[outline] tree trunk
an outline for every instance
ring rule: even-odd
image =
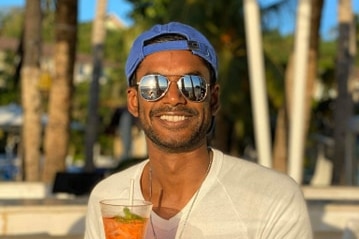
[[[273,168],[280,172],[287,173],[288,167],[288,145],[289,133],[290,111],[290,106],[292,102],[290,97],[293,88],[292,86],[293,82],[292,77],[293,79],[293,64],[294,54],[293,51],[289,57],[288,63],[285,74],[285,98],[283,106],[279,109],[279,113],[277,115],[275,137],[274,141],[273,158]]]
[[[98,110],[99,92],[100,91],[99,82],[102,72],[102,65],[104,48],[105,30],[105,23],[107,0],[97,0],[97,7],[95,20],[93,26],[92,39],[93,61],[93,71],[92,78],[89,95],[90,95],[88,109],[88,118],[86,127],[85,146],[85,171],[89,172],[94,170],[94,154],[93,152],[94,146],[97,140],[98,132],[97,133],[98,128],[97,126],[99,122]]]
[[[45,147],[45,153],[46,159],[43,174],[43,181],[48,183],[52,182],[56,172],[65,170],[65,161],[68,151],[69,137],[69,133],[71,118],[71,108],[73,85],[73,80],[76,49],[77,27],[77,16],[78,2],[73,0],[62,0],[57,2],[56,11],[56,22],[55,65],[55,73],[50,92],[49,113],[49,120],[46,128]]]
[[[307,73],[306,91],[304,108],[305,118],[305,136],[308,134],[309,124],[311,116],[311,108],[314,84],[317,76],[317,66],[319,38],[319,33],[323,4],[323,0],[312,0],[310,32],[309,53]],[[278,115],[275,141],[274,148],[274,162],[273,167],[279,171],[283,172],[287,172],[288,134],[288,125],[290,114],[291,98],[290,96],[293,89],[293,74],[292,70],[293,66],[293,53],[289,61],[286,74],[286,104],[290,107],[283,107]]]
[[[37,86],[40,75],[41,40],[41,23],[42,17],[40,0],[27,0],[26,3],[25,15],[24,46],[24,58],[21,73],[22,102],[23,110],[22,144],[23,146],[24,174],[24,179],[27,181],[40,181],[39,170],[41,135],[41,114],[40,95]]]
[[[278,171],[283,173],[287,173],[287,153],[288,126],[287,111],[285,107],[281,107],[277,115],[276,127],[273,154],[273,168]]]
[[[353,109],[352,104],[351,96],[349,92],[348,82],[353,61],[353,56],[350,51],[350,37],[352,29],[353,17],[351,2],[351,0],[340,0],[339,5],[338,17],[339,23],[339,35],[337,51],[336,71],[337,91],[337,96],[335,104],[334,119],[335,124],[334,133],[334,139],[335,143],[334,152],[333,178],[332,183],[336,185],[345,183],[345,177],[344,164],[346,156],[345,150],[346,130],[348,121],[352,114]]]
[[[319,49],[320,36],[319,34],[321,22],[322,13],[323,5],[323,0],[312,0],[311,23],[310,33],[309,52],[307,80],[306,88],[305,103],[305,135],[308,135],[311,118],[311,113],[314,88],[315,82],[318,75],[318,68],[317,70],[318,63],[319,53],[318,55]]]

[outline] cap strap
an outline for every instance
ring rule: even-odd
[[[162,42],[151,44],[148,45],[143,48],[143,52],[144,56],[146,56],[153,53],[161,51],[172,50],[190,50],[189,46],[188,45],[187,40],[182,40],[178,41],[170,41]]]

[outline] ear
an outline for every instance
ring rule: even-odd
[[[220,101],[219,92],[220,88],[218,84],[215,84],[215,85],[211,87],[211,93],[210,104],[213,116],[217,114],[217,113],[220,108]]]
[[[131,114],[135,117],[138,117],[139,113],[138,112],[138,97],[137,90],[133,87],[129,87],[127,90],[127,99],[128,109]]]

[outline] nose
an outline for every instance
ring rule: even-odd
[[[170,104],[176,105],[177,104],[185,103],[186,99],[185,98],[180,91],[180,90],[177,84],[178,79],[174,79],[169,81],[169,88],[165,96],[164,97],[165,101],[166,101]]]

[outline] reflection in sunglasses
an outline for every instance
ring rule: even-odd
[[[155,101],[161,99],[165,95],[169,88],[171,81],[165,76],[157,74],[153,74],[149,75],[145,75],[137,84],[142,98],[148,101]],[[199,102],[203,101],[206,97],[209,84],[206,83],[205,79],[197,75],[182,75],[177,81],[177,85],[179,90],[184,97],[190,101]]]

